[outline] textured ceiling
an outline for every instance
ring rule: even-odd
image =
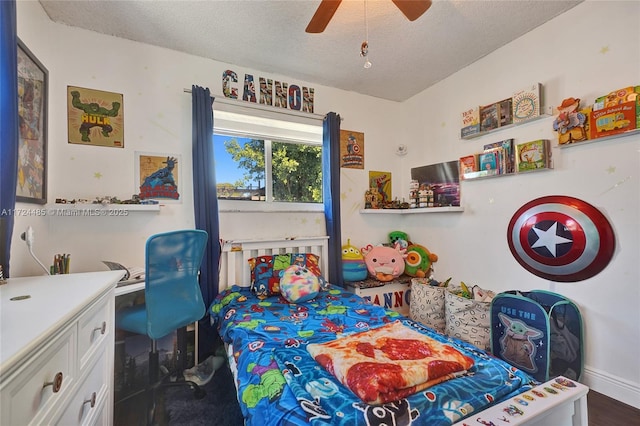
[[[344,0],[324,32],[319,34],[306,34],[305,29],[320,2],[316,0],[261,1],[119,0],[63,1],[39,0],[52,21],[144,43],[159,46],[252,69],[395,101],[405,100],[578,4],[582,1],[546,0],[466,0],[462,1],[434,0],[430,9],[420,18],[412,22],[408,21],[390,0],[370,0],[366,1],[370,68],[364,69],[364,60],[360,56],[360,46],[365,38],[365,2],[361,0]]]

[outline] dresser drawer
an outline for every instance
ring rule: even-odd
[[[80,362],[80,374],[83,374],[86,367],[94,354],[101,344],[112,332],[114,317],[113,298],[102,298],[97,302],[80,317],[78,323],[78,358]]]
[[[54,340],[32,357],[30,362],[25,368],[19,369],[5,383],[0,392],[1,403],[0,416],[0,425],[12,425],[41,424],[48,416],[53,407],[68,396],[72,389],[77,376],[76,365],[76,323],[54,338]]]
[[[107,398],[110,368],[109,370],[107,363],[110,359],[104,351],[96,364],[89,364],[89,369],[88,376],[82,380],[75,394],[67,404],[59,418],[55,423],[61,425],[67,426],[74,425],[93,425],[102,422],[99,420],[102,415]]]

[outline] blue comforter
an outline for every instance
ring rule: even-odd
[[[406,425],[448,425],[482,410],[490,405],[531,388],[536,383],[527,374],[467,343],[441,335],[393,311],[367,303],[360,297],[335,286],[321,293],[313,300],[300,304],[291,304],[279,297],[273,296],[260,300],[246,288],[234,286],[221,293],[211,305],[209,311],[224,342],[232,344],[238,369],[239,402],[247,425],[379,425],[383,424]],[[474,366],[464,375],[436,385],[398,401],[378,406],[367,405],[315,361],[306,350],[307,344],[327,342],[345,335],[378,327],[396,320],[436,340],[449,344],[474,360]]]

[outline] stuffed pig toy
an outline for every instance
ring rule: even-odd
[[[365,263],[370,276],[382,282],[388,282],[398,277],[404,272],[405,264],[406,250],[402,248],[398,243],[393,247],[368,245],[365,247],[361,248],[361,252],[364,256]]]

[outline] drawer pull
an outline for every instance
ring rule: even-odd
[[[94,408],[96,401],[96,396],[97,398],[96,392],[93,392],[90,399],[85,400],[83,403],[83,405],[89,403],[91,408]]]
[[[101,332],[99,333],[104,335],[106,331],[106,321],[103,321],[101,326],[93,329],[93,332],[98,331],[99,331]]]
[[[61,388],[63,380],[63,374],[62,372],[58,372],[54,377],[53,381],[52,382],[48,382],[43,385],[43,389],[49,386],[52,386],[52,389],[53,393],[57,393]]]

